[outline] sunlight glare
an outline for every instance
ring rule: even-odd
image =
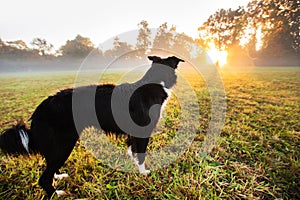
[[[207,52],[208,56],[209,56],[208,61],[219,66],[219,67],[223,67],[227,62],[227,58],[228,54],[227,51],[219,51],[214,44],[215,43],[210,43],[208,44],[208,48]]]
[[[262,49],[263,45],[263,38],[262,27],[261,24],[258,28],[257,32],[256,30],[256,36],[255,34],[256,39],[256,43],[255,45],[256,51],[258,51]]]
[[[252,26],[251,22],[245,29],[242,36],[241,38],[240,36],[239,43],[242,47],[246,47],[246,45],[248,45],[253,37],[254,35],[255,37],[255,49],[256,51],[260,51],[263,47],[263,41],[264,35],[262,29],[263,28],[261,24],[259,25],[258,26],[256,29],[252,27]]]

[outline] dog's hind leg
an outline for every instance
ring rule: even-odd
[[[45,190],[49,198],[50,197],[52,196],[54,192],[59,196],[66,194],[65,192],[61,190],[57,190],[52,186],[53,178],[63,178],[67,177],[67,173],[59,176],[55,175],[56,172],[59,172],[59,170],[63,165],[71,153],[76,142],[76,140],[75,140],[66,145],[64,143],[60,143],[60,142],[55,145],[55,149],[53,147],[51,153],[44,155],[47,163],[47,167],[45,171],[41,177],[39,181],[40,186]]]
[[[60,190],[55,190],[55,189],[52,184],[53,182],[53,178],[58,179],[66,178],[69,175],[65,174],[57,175],[56,174],[63,165],[67,159],[71,152],[70,150],[69,152],[67,152],[62,156],[52,157],[50,158],[45,156],[46,158],[47,165],[46,169],[40,178],[39,183],[39,184],[46,192],[48,196],[49,197],[50,197],[55,193],[59,196],[66,194],[64,191]]]
[[[61,173],[55,173],[54,175],[54,179],[61,180],[65,178],[68,178],[69,176],[69,175],[65,173],[59,174]]]
[[[51,197],[55,191],[55,189],[52,184],[53,182],[53,177],[56,170],[54,167],[54,162],[46,158],[47,165],[46,169],[41,176],[39,180],[39,184],[46,192],[49,198],[50,197]]]

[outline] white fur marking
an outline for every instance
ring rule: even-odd
[[[130,146],[129,145],[127,152],[131,159],[137,167],[138,166],[138,162],[139,164],[138,160],[134,155],[132,151],[132,147]]]
[[[22,129],[20,129],[19,132],[21,140],[23,146],[26,150],[29,154],[29,148],[28,146],[29,142],[29,138],[27,133]]]
[[[128,155],[132,158],[130,159],[134,159],[132,149],[131,148],[133,147],[129,146],[127,151]]]
[[[58,197],[60,197],[68,194],[64,191],[62,190],[57,190],[55,191]]]
[[[133,158],[133,160],[136,166],[139,166],[139,163],[138,158]]]
[[[145,163],[143,163],[140,165],[138,160],[137,158],[133,156],[132,148],[133,147],[129,146],[127,152],[129,156],[130,156],[134,163],[138,168],[139,172],[142,174],[146,174],[150,173],[150,170],[146,170],[145,167]]]
[[[65,173],[63,174],[56,174],[55,172],[54,177],[54,179],[62,180],[62,179],[70,177],[69,176],[69,175]]]
[[[168,101],[170,98],[172,91],[173,90],[165,87],[165,82],[163,81],[162,80],[160,84],[163,86],[164,91],[166,92],[168,96],[166,100],[164,101],[162,105],[160,114],[160,118],[162,118],[162,114]]]
[[[145,175],[151,172],[149,171],[151,170],[146,170],[145,167],[145,163],[143,162],[140,166],[138,163],[138,168],[140,173]]]
[[[167,93],[168,97],[169,96],[171,95],[172,89],[170,89],[165,87],[165,82],[163,81],[162,80],[160,84],[163,86],[164,91]]]

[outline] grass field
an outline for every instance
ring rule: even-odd
[[[277,199],[300,199],[300,68],[249,68],[245,69],[222,70],[221,75],[223,79],[227,98],[227,104],[226,121],[217,145],[209,155],[203,157],[196,155],[205,137],[210,116],[211,100],[204,81],[200,78],[190,74],[186,74],[198,97],[201,113],[195,139],[189,149],[178,159],[170,165],[159,170],[153,171],[147,176],[134,173],[127,173],[112,169],[93,157],[82,145],[78,144],[61,171],[71,175],[68,179],[54,182],[58,189],[66,189],[71,194],[63,199],[85,198],[90,199]],[[0,130],[7,128],[18,119],[23,118],[30,125],[29,117],[36,107],[44,98],[64,88],[71,87],[74,81],[75,73],[68,72],[48,74],[0,74]],[[45,166],[43,158],[37,154],[29,157],[7,157],[0,152],[0,199],[42,199],[45,193],[38,185],[38,180]],[[180,111],[176,103],[176,98],[173,97],[166,108],[164,118],[161,122],[161,134],[154,137],[151,141],[149,151],[158,149],[172,139],[180,117]],[[111,73],[101,82],[111,82],[118,74]],[[122,139],[114,143],[120,148],[124,147]]]

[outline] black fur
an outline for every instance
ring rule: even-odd
[[[39,180],[39,184],[46,192],[49,197],[56,191],[52,185],[54,174],[60,169],[69,156],[79,138],[79,133],[83,130],[76,128],[73,117],[72,106],[72,97],[75,92],[83,96],[87,92],[96,88],[95,103],[95,108],[98,121],[102,129],[106,132],[113,132],[117,134],[128,134],[128,138],[127,145],[132,147],[133,153],[137,153],[139,164],[143,163],[145,158],[145,153],[149,140],[150,135],[159,119],[160,113],[160,106],[154,111],[150,119],[149,112],[151,107],[157,104],[161,106],[168,96],[163,87],[160,83],[163,81],[166,88],[171,88],[176,82],[175,70],[178,64],[182,60],[174,56],[164,59],[154,56],[147,57],[153,62],[151,67],[146,73],[142,79],[132,84],[123,84],[115,86],[110,84],[94,86],[86,86],[74,89],[65,89],[52,96],[50,96],[41,103],[32,114],[31,121],[32,119],[30,131],[23,124],[19,124],[10,129],[6,130],[0,137],[0,148],[6,153],[12,153],[27,154],[33,152],[39,153],[45,157],[47,166]],[[119,128],[113,117],[111,107],[111,102],[112,94],[115,89],[119,90],[121,96],[132,92],[129,103],[129,108],[130,116],[135,123],[140,126],[145,126],[152,124],[140,137],[127,133]],[[23,147],[19,133],[21,129],[27,133],[29,138],[29,152]],[[86,126],[93,125],[86,121],[82,127]]]
[[[21,121],[17,123],[17,125],[12,126],[12,128],[6,130],[1,134],[0,141],[0,147],[3,151],[4,153],[9,154],[14,154],[19,155],[17,154],[24,155],[29,154],[22,144],[20,135],[19,131],[22,130],[26,133],[29,134],[30,134],[30,130],[27,128],[23,122],[24,121]],[[34,148],[29,148],[32,149]]]

